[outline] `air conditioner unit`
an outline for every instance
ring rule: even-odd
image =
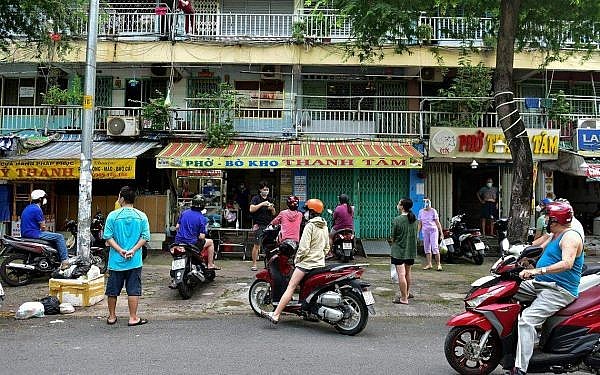
[[[421,80],[425,82],[442,82],[443,80],[443,76],[440,70],[435,68],[427,67],[421,69],[420,74]]]
[[[112,136],[125,137],[129,137],[138,136],[140,133],[139,122],[139,118],[135,116],[107,116],[107,135]]]
[[[578,119],[577,122],[577,127],[579,128],[596,129],[600,129],[600,119],[592,118],[588,118],[590,119]]]
[[[263,65],[261,71],[261,79],[281,79],[281,67],[278,65]]]

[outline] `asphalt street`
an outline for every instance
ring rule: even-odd
[[[123,319],[113,326],[107,326],[104,319],[87,317],[55,322],[50,318],[23,321],[0,320],[0,349],[3,374],[205,374],[354,374],[358,373],[379,374],[456,374],[446,362],[443,352],[444,337],[447,332],[443,319],[435,318],[404,317],[371,319],[363,333],[353,337],[340,335],[331,327],[322,323],[306,322],[294,316],[286,315],[275,328],[261,318],[250,316],[238,316],[207,318],[190,320],[154,320],[143,326],[127,327],[127,321]],[[498,368],[494,374],[503,373]]]

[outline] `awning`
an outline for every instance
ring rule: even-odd
[[[81,146],[81,141],[73,142],[53,142],[22,155],[11,156],[0,160],[0,179],[9,180],[57,180],[78,179],[80,162]],[[152,148],[160,146],[158,142],[138,141],[117,142],[113,141],[92,142],[92,177],[98,179],[135,179],[135,169],[136,157]]]
[[[266,142],[236,141],[224,148],[210,148],[201,143],[171,143],[158,154],[156,164],[157,168],[211,169],[236,169],[249,168],[253,169],[272,168],[422,168],[422,155],[411,144],[391,141],[366,141],[340,141],[332,142],[302,141]]]
[[[559,171],[563,173],[575,176],[586,176],[586,170],[581,168],[581,166],[585,159],[580,155],[574,152],[560,149],[558,155],[558,159],[554,161],[544,162],[541,164],[543,170],[548,171]]]

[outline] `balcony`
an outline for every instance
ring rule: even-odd
[[[419,111],[366,109],[358,105],[351,109],[314,109],[302,108],[296,109],[248,108],[236,107],[232,114],[234,129],[240,138],[256,138],[283,139],[287,138],[332,139],[427,138],[431,126],[465,126],[470,123],[482,128],[497,127],[497,113],[488,112],[475,115],[435,110],[435,106]],[[51,107],[47,106],[26,107],[6,106],[0,108],[0,133],[5,135],[27,130],[58,132],[80,132],[83,118],[80,107],[72,106]],[[591,118],[600,119],[600,97],[566,97],[574,113],[564,114],[561,121],[553,120],[544,108],[532,108],[526,105],[526,99],[517,99],[526,128],[551,129],[560,129],[562,140],[571,140],[578,119]],[[170,125],[161,132],[169,136],[202,137],[209,126],[222,118],[218,108],[190,108],[173,108]],[[143,133],[149,134],[156,131],[141,119],[141,108],[121,107],[98,107],[96,113],[95,132],[106,132],[108,116],[132,116],[138,119]],[[367,97],[374,100],[383,99],[397,102],[408,101],[431,104],[446,99],[430,97]],[[361,103],[360,98],[348,97],[350,103]]]

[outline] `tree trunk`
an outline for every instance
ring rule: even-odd
[[[530,213],[533,188],[533,165],[531,149],[527,133],[516,104],[512,90],[513,82],[514,46],[516,32],[518,25],[518,16],[522,0],[501,0],[501,6],[500,21],[498,37],[495,75],[494,79],[495,103],[498,118],[511,152],[513,164],[513,180],[510,203],[510,218],[508,232],[508,237],[511,242],[516,240],[525,241],[530,223]]]

